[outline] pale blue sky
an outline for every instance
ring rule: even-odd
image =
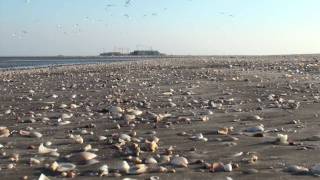
[[[303,53],[320,53],[320,0],[131,0],[130,4],[126,5],[126,0],[0,0],[0,56],[17,55],[96,55],[103,51],[113,51],[115,47],[132,50],[137,48],[142,49],[153,48],[169,54],[220,55],[233,54],[280,54]]]

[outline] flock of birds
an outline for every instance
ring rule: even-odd
[[[67,36],[70,35],[80,35],[83,31],[82,27],[81,27],[80,23],[76,23],[76,24],[65,26],[67,25],[57,24],[55,28],[57,33],[61,33]],[[113,15],[110,11],[110,9],[118,7],[123,7],[128,8],[133,6],[133,1],[131,0],[126,0],[120,4],[121,5],[115,3],[111,0],[109,0],[104,8],[104,9],[110,16],[114,16]],[[24,29],[19,31],[12,33],[11,37],[18,39],[22,39],[26,37],[29,33],[27,30]],[[104,23],[102,19],[95,19],[88,16],[87,16],[82,20],[87,23]],[[143,13],[142,18],[159,16],[158,15],[160,14],[157,12],[152,12],[148,13]],[[227,12],[219,12],[219,15],[233,18],[236,16]],[[133,15],[132,17],[129,13],[125,13],[120,16],[122,16],[126,19],[133,19]],[[24,0],[26,4],[29,4],[33,1],[29,0]],[[108,28],[110,24],[106,23],[105,22],[105,27]],[[165,7],[166,8],[162,8],[162,11],[166,11],[169,9]],[[193,1],[191,0],[186,0],[189,1]]]

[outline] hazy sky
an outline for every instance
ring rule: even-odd
[[[279,54],[302,53],[320,53],[320,0],[130,0],[0,0],[0,56],[17,55],[96,55],[103,51],[110,51],[118,49],[156,49],[168,54],[205,54],[209,55],[224,54]]]

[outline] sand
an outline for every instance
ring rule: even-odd
[[[306,139],[319,134],[319,77],[319,55],[295,55],[293,56],[258,56],[184,57],[173,59],[162,59],[92,65],[81,65],[0,72],[0,125],[9,128],[10,136],[0,138],[1,149],[0,158],[1,176],[7,179],[37,179],[43,173],[51,179],[63,178],[62,173],[53,172],[46,167],[53,162],[68,162],[76,164],[75,179],[102,179],[96,175],[99,167],[105,164],[109,166],[110,172],[104,179],[121,179],[125,178],[146,179],[155,175],[163,179],[225,179],[229,177],[235,180],[266,179],[314,179],[314,173],[297,174],[285,171],[291,165],[299,165],[309,169],[320,162],[319,149],[320,142],[316,139],[312,141]],[[115,148],[119,134],[129,134],[143,141],[137,144],[142,145],[145,140],[155,136],[161,139],[158,143],[159,149],[155,152],[146,151],[141,153],[140,158],[154,157],[165,154],[165,149],[174,146],[173,156],[178,154],[188,159],[189,163],[187,168],[174,167],[169,163],[158,164],[176,173],[147,172],[140,175],[128,175],[124,173],[118,178],[111,167],[128,157]],[[99,151],[90,151],[98,155],[95,159],[100,163],[84,164],[68,158],[69,154],[80,152],[88,144]],[[122,117],[118,118],[110,113],[110,107],[115,105],[124,109],[135,108],[144,112],[129,123]],[[214,172],[204,166],[215,162],[224,164],[233,163],[234,169],[230,172]],[[60,157],[38,154],[38,146],[49,141],[53,144],[47,147],[58,149]],[[43,136],[39,138],[22,136],[20,130],[40,132]],[[264,125],[264,132],[260,133],[246,132],[248,128],[257,126]],[[156,114],[171,114],[156,123],[149,112]],[[84,143],[80,144],[69,138],[70,134],[82,136]],[[278,134],[288,135],[288,143],[277,143]],[[74,115],[61,121],[70,121],[70,124],[59,125],[63,113]],[[191,137],[201,132],[207,141],[191,139]],[[223,128],[228,129],[228,135],[216,133]],[[30,164],[30,158],[40,159],[40,163]],[[259,157],[256,162],[249,162],[253,156]],[[13,154],[19,154],[19,160],[12,158]],[[107,140],[98,140],[98,136],[105,136]],[[76,104],[78,108],[70,108],[70,104]],[[67,104],[66,108],[60,108],[60,104]],[[128,161],[132,168],[134,163]],[[14,166],[8,168],[8,163]],[[132,135],[135,130],[136,136]]]

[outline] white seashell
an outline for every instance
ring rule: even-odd
[[[57,152],[57,149],[53,149],[45,147],[43,144],[42,142],[38,148],[38,153],[41,154],[48,154],[52,152]]]
[[[74,140],[75,142],[79,144],[83,144],[84,143],[84,139],[80,136],[82,135],[70,135],[70,138]]]
[[[11,109],[9,109],[5,111],[4,114],[6,115],[11,113],[12,112]]]
[[[126,121],[130,121],[129,122],[134,120],[135,118],[136,120],[136,116],[132,114],[126,114],[124,117],[125,122]]]
[[[224,171],[227,172],[232,172],[232,166],[229,162],[229,164],[223,165]]]
[[[188,160],[184,157],[177,156],[175,157],[171,160],[171,165],[179,167],[187,167],[188,165]]]
[[[131,136],[130,136],[126,134],[121,134],[119,138],[120,139],[121,139],[125,141],[130,142],[131,140]]]
[[[279,134],[277,136],[277,142],[279,142],[281,144],[288,144],[288,135],[280,134]]]
[[[128,174],[133,175],[137,175],[147,173],[148,169],[148,167],[144,164],[138,164],[133,168],[131,168]]]
[[[107,139],[108,138],[104,136],[100,136],[98,137],[99,141],[103,141]]]
[[[109,171],[109,169],[108,165],[103,165],[99,168],[98,172],[99,170],[100,176],[108,175]]]
[[[251,127],[246,129],[246,132],[252,132],[250,133],[260,132],[264,132],[264,128],[263,125],[258,125],[260,126]]]
[[[64,108],[67,108],[69,106],[65,104],[62,104],[58,107],[62,109]]]
[[[54,94],[53,93],[52,98],[58,98],[58,95]]]
[[[74,116],[73,115],[72,113],[69,114],[63,113],[61,116],[62,119],[69,119]]]
[[[57,167],[56,171],[61,172],[66,172],[74,170],[76,167],[76,165],[71,163],[58,163],[58,167]]]
[[[233,157],[238,157],[243,155],[243,152],[241,152],[234,154]]]
[[[39,180],[51,180],[46,176],[47,175],[41,174],[38,179]]]
[[[109,111],[112,115],[120,113],[123,113],[124,111],[121,107],[117,106],[112,106],[108,109]]]
[[[79,107],[79,106],[75,104],[71,104],[70,107],[71,109],[75,109]]]
[[[41,138],[43,136],[40,132],[34,131],[33,130],[30,134],[30,138],[31,137]]]
[[[117,170],[118,170],[123,173],[129,173],[130,169],[130,165],[126,162],[128,161],[123,161],[118,165]]]
[[[290,165],[292,166],[287,167],[286,171],[294,174],[307,174],[309,171],[309,169],[305,167],[294,165]]]
[[[93,159],[97,157],[97,155],[93,153],[89,152],[81,152],[79,153],[73,154],[71,157],[72,160],[79,161],[88,161]]]
[[[152,157],[145,159],[145,163],[148,164],[157,164],[158,163],[157,160]]]
[[[0,138],[5,137],[6,137],[10,136],[10,132],[8,128],[6,127],[2,127],[4,126],[0,127]]]

